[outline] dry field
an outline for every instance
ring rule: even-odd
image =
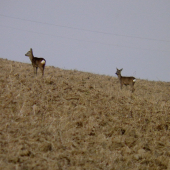
[[[170,169],[170,83],[166,82],[157,82],[138,79],[135,85],[135,92],[132,94],[129,87],[124,86],[121,92],[118,80],[115,74],[116,68],[113,68],[113,77],[77,71],[78,70],[65,70],[49,66],[46,67],[44,78],[41,78],[40,70],[38,70],[38,76],[34,78],[32,65],[23,63],[0,59],[0,170],[62,170],[147,170],[161,170]]]

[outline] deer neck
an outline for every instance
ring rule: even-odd
[[[120,81],[122,77],[120,73],[118,76],[118,77]]]
[[[31,52],[31,55],[29,57],[32,63],[34,56]]]

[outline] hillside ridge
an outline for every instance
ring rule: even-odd
[[[130,87],[126,86],[120,91],[120,85],[117,77],[95,74],[73,70],[65,70],[51,66],[46,66],[43,79],[41,76],[40,70],[38,70],[38,75],[34,76],[32,65],[0,58],[0,94],[0,142],[1,146],[0,151],[0,169],[84,169],[159,169],[170,169],[170,146],[169,142],[170,116],[170,84],[167,82],[159,82],[137,79],[135,86],[135,92],[131,94]]]

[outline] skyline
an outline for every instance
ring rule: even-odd
[[[102,0],[96,1],[83,1],[73,0],[72,2],[66,1],[61,1],[49,2],[37,0],[36,3],[32,1],[16,2],[18,1],[6,1],[2,0],[0,16],[0,28],[1,38],[0,42],[1,48],[1,58],[5,58],[16,61],[31,63],[24,55],[32,47],[34,56],[45,58],[48,66],[53,66],[65,69],[75,69],[81,71],[89,72],[97,74],[108,75],[115,77],[116,67],[120,69],[123,67],[122,76],[135,76],[136,78],[159,81],[170,81],[170,66],[169,68],[170,59],[169,55],[170,35],[169,31],[170,25],[170,10],[169,12],[170,2],[166,1],[162,2],[153,0],[147,1],[132,1],[128,2],[120,1],[109,1],[103,2]]]

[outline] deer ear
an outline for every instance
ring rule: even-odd
[[[122,71],[124,69],[122,68],[120,71]]]

